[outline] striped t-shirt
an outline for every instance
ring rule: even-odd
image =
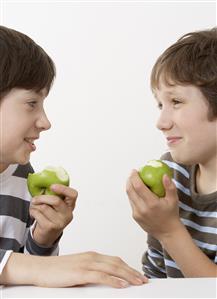
[[[34,226],[34,221],[29,214],[29,208],[31,197],[27,188],[27,179],[28,173],[33,173],[33,169],[29,163],[25,165],[10,165],[4,172],[0,173],[0,275],[9,257],[12,252],[17,252],[36,255],[58,255],[58,240],[53,246],[48,248],[39,246],[32,238],[32,229]]]
[[[212,262],[217,263],[217,192],[206,195],[201,195],[196,192],[195,175],[197,166],[185,166],[174,162],[169,152],[167,153],[160,158],[173,169],[174,174],[174,178],[173,180],[176,186],[179,198],[179,214],[182,222],[185,226],[196,244],[209,258]],[[150,278],[168,278],[166,277],[176,278],[183,277],[183,275],[175,261],[174,261],[162,247],[159,241],[154,238],[150,235],[148,235],[148,249],[144,254],[142,260],[144,273]]]

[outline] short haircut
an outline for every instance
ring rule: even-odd
[[[217,116],[217,26],[211,29],[200,31],[191,32],[184,35],[175,43],[165,50],[161,56],[157,60],[152,70],[151,77],[151,87],[153,91],[158,88],[160,79],[162,79],[165,84],[170,85],[178,84],[185,85],[193,85],[198,87],[207,100],[209,108],[208,117],[209,120],[214,120]]]
[[[21,88],[38,92],[45,88],[48,94],[56,74],[54,62],[52,60],[42,48],[34,42],[31,38],[24,34],[15,30],[0,25],[0,99],[6,95],[12,88]]]

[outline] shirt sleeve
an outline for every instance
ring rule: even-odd
[[[149,278],[167,278],[163,253],[163,250],[161,246],[160,242],[155,239],[150,235],[148,235],[148,241],[147,239],[148,245],[148,249],[144,254],[142,258],[143,270],[145,275]]]
[[[59,241],[62,235],[61,233],[60,237],[53,243],[52,247],[48,247],[39,245],[33,238],[33,234],[32,233],[36,224],[36,220],[31,226],[28,233],[26,243],[24,247],[24,252],[25,254],[29,254],[43,256],[55,256],[59,255]]]
[[[10,256],[13,251],[12,250],[8,250],[0,249],[0,275],[1,275],[4,268]]]

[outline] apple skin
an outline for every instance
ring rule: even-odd
[[[50,186],[53,184],[61,184],[67,186],[69,186],[69,177],[67,173],[63,168],[59,167],[58,168],[52,167],[48,167],[43,170],[43,171],[36,173],[30,173],[28,174],[27,183],[28,189],[32,197],[40,195],[56,195],[56,193],[52,191],[51,192]],[[58,176],[56,172],[58,170],[60,170],[64,177],[62,177]]]
[[[173,171],[171,169],[167,164],[160,160],[149,160],[146,165],[141,168],[140,167],[139,174],[140,178],[141,178],[145,185],[147,185],[153,193],[154,193],[159,197],[164,197],[165,195],[165,190],[162,181],[164,174],[167,174],[172,180],[173,175]]]

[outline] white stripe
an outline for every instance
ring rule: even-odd
[[[152,257],[161,258],[162,259],[163,258],[162,255],[158,254],[153,252],[152,250],[148,249],[148,251],[147,251],[150,256]]]
[[[164,162],[170,167],[178,171],[184,175],[185,177],[189,179],[190,176],[188,171],[184,168],[177,164],[177,163],[166,160],[161,160]]]
[[[148,256],[149,261],[159,270],[164,273],[166,273],[165,269],[163,269],[163,268],[158,266],[150,256]]]
[[[180,270],[180,269],[176,264],[175,262],[167,259],[164,259],[166,267],[167,266],[172,267],[177,269]]]
[[[1,225],[0,236],[4,238],[9,238],[17,240],[20,244],[23,244],[23,239],[25,234],[26,228],[26,223],[25,223],[18,219],[8,216],[6,216],[0,215],[0,223]]]
[[[197,245],[199,247],[203,249],[207,249],[211,251],[215,251],[216,253],[217,249],[217,245],[205,243],[197,240],[193,239],[194,241]]]
[[[190,190],[189,188],[186,188],[181,184],[177,181],[173,179],[173,181],[175,184],[177,189],[181,190],[182,192],[189,196],[191,195]]]
[[[217,256],[215,256],[214,262],[217,263]]]
[[[179,202],[179,206],[184,210],[193,212],[196,215],[202,217],[206,217],[217,218],[217,212],[213,212],[203,211],[196,210],[192,208],[181,202]]]
[[[12,252],[13,254],[13,251],[11,250],[7,250],[5,253],[5,254],[0,264],[0,276],[2,272],[4,268],[4,267],[6,264]]]
[[[1,173],[0,174],[0,181],[1,185],[6,183],[9,177],[13,176],[12,175],[18,167],[18,164],[12,164],[8,166],[8,168]]]
[[[189,227],[193,228],[198,231],[204,232],[206,233],[217,234],[217,229],[213,227],[203,226],[201,226],[194,222],[183,218],[181,218],[181,220],[183,223],[185,225]]]
[[[15,176],[11,176],[8,181],[3,182],[1,185],[1,193],[2,195],[6,195],[10,194],[12,196],[20,198],[25,200],[30,201],[31,197],[28,191],[27,184],[27,180],[24,178],[17,177]]]

